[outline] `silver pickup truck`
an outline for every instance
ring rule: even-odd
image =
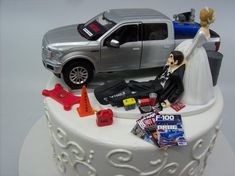
[[[72,89],[76,89],[89,82],[95,73],[101,72],[118,71],[136,69],[150,68],[163,66],[166,62],[167,57],[172,50],[181,42],[186,39],[193,38],[196,33],[192,34],[185,32],[175,32],[175,22],[163,14],[155,10],[149,9],[112,9],[99,14],[84,24],[66,26],[54,29],[46,33],[43,38],[42,45],[42,56],[44,66],[58,76],[62,78],[67,85]],[[211,30],[211,38],[209,42],[205,44],[206,50],[218,50],[220,42],[220,38],[218,34]],[[186,27],[192,25],[194,29],[196,23],[187,22],[179,25]]]

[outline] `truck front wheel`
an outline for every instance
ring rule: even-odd
[[[93,75],[93,70],[92,66],[88,63],[76,62],[72,62],[65,66],[65,67],[63,70],[63,78],[65,83],[72,89],[78,89],[82,87],[82,85],[86,84],[92,79]]]

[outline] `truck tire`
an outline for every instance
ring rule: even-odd
[[[65,83],[72,89],[79,89],[84,85],[91,81],[91,80],[93,76],[93,68],[91,65],[91,64],[84,62],[71,62],[63,68],[63,78]]]

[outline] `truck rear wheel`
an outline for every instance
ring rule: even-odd
[[[72,89],[78,89],[82,87],[82,85],[86,84],[92,79],[93,75],[93,70],[92,66],[88,63],[84,62],[72,62],[65,66],[65,67],[63,70],[63,78],[65,83]]]

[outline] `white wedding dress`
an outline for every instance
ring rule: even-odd
[[[186,66],[183,83],[184,81],[184,92],[182,96],[182,102],[188,105],[204,105],[214,98],[213,85],[211,73],[207,54],[203,46],[202,45],[207,42],[210,37],[206,37],[206,36],[203,30],[199,29],[199,30],[193,40],[187,40],[178,45],[175,50],[178,50],[182,52],[187,61]]]

